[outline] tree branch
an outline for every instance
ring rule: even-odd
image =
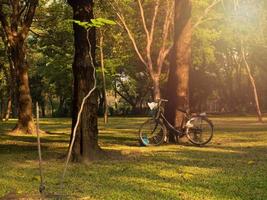
[[[43,37],[45,35],[42,35],[36,32],[31,29],[29,29],[29,31],[38,37]]]
[[[122,15],[118,12],[115,10],[116,14],[121,22],[123,26],[127,32],[130,39],[138,56],[141,61],[146,67],[148,66],[147,63],[141,54],[136,42],[136,41],[126,22],[123,15]]]
[[[203,24],[204,19],[209,13],[212,9],[214,7],[219,3],[222,1],[220,0],[213,0],[213,1],[204,11],[203,15],[201,15],[193,26],[192,28],[193,30],[198,27],[202,22]]]
[[[126,101],[130,104],[133,105],[133,102],[125,96],[115,87],[114,86],[115,91]]]
[[[155,26],[155,24],[159,8],[159,1],[161,0],[157,0],[156,3],[154,11],[154,13],[151,26],[150,35],[151,40],[153,41],[154,32]]]
[[[30,27],[32,23],[36,8],[38,4],[38,0],[31,0],[27,10],[25,16],[22,27],[22,29],[19,34],[22,38],[26,38],[28,33],[30,29]]]
[[[145,18],[144,10],[142,4],[140,0],[138,0],[138,3],[140,11],[142,22],[146,35],[147,39],[146,53],[147,59],[147,66],[150,74],[153,76],[154,72],[153,71],[153,64],[151,56],[151,48],[153,40],[153,33],[148,31],[148,30]],[[154,23],[155,23],[156,16],[158,11],[158,4],[156,4],[155,7],[155,12],[153,18]],[[154,25],[153,23],[151,29],[152,30],[154,30]],[[158,3],[159,3],[159,1],[155,2]]]
[[[166,46],[166,45],[168,41],[168,36],[170,35],[171,27],[171,26],[173,23],[174,8],[174,3],[173,2],[170,8],[171,11],[167,14],[166,15],[164,22],[163,33],[163,37],[162,35],[163,40],[162,45],[160,49],[158,57],[157,62],[158,69],[157,74],[160,74],[161,72],[164,61],[169,52],[172,47],[172,45]]]
[[[138,3],[140,11],[142,22],[144,28],[147,38],[148,41],[150,39],[150,35],[148,30],[145,18],[144,10],[140,0],[138,0]]]

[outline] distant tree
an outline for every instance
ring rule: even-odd
[[[36,21],[35,22],[34,33],[32,33],[28,45],[31,50],[31,54],[29,58],[33,65],[30,72],[31,91],[33,102],[38,101],[43,114],[47,111],[53,111],[48,113],[55,117],[65,117],[70,116],[71,112],[72,90],[72,85],[65,82],[70,83],[73,81],[72,76],[72,60],[74,50],[73,45],[73,31],[70,25],[69,21],[65,20],[72,17],[72,12],[70,7],[62,1],[55,1],[47,6],[47,2],[41,2],[35,16]]]
[[[5,107],[2,106],[2,109],[6,108],[5,113],[4,120],[7,121],[8,121],[11,113],[12,105],[12,98],[13,100],[15,96],[14,92],[15,90],[13,86],[14,86],[14,73],[13,67],[10,56],[8,52],[8,48],[7,41],[5,37],[5,34],[3,30],[0,30],[0,34],[2,41],[2,47],[0,55],[4,58],[6,58],[0,61],[4,62],[2,64],[3,67],[2,68],[6,81],[7,87],[7,102]],[[9,70],[5,65],[5,61],[6,63],[8,59],[9,66]],[[13,117],[14,115],[16,113],[13,113]],[[2,94],[3,96],[3,91]],[[4,101],[3,104],[4,106]]]

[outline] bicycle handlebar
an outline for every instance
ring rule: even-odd
[[[187,114],[190,112],[188,110],[180,109],[182,108],[177,108],[178,111],[179,109],[179,111]],[[168,102],[168,100],[166,99],[156,99],[156,101],[160,102],[158,103],[164,102]]]
[[[161,102],[168,102],[168,100],[166,99],[156,99],[156,101]]]

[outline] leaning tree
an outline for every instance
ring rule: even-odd
[[[98,103],[96,90],[92,92],[88,99],[84,102],[84,97],[88,96],[88,92],[95,86],[95,78],[94,76],[95,72],[94,68],[96,43],[96,33],[95,28],[86,29],[78,23],[73,23],[74,35],[74,40],[75,52],[73,66],[74,85],[73,98],[72,128],[71,140],[76,134],[76,137],[73,148],[72,154],[74,161],[78,161],[83,162],[94,158],[99,152],[100,148],[98,144],[98,134],[97,117]],[[94,18],[93,11],[93,0],[68,0],[68,4],[73,8],[73,20],[76,22],[90,22]],[[79,114],[80,110],[83,103],[83,110],[80,116]],[[76,128],[77,120],[79,125]]]
[[[28,73],[29,65],[27,61],[26,52],[26,40],[32,24],[38,2],[38,0],[0,0],[0,17],[1,27],[4,33],[10,59],[11,63],[13,63],[9,66],[13,69],[10,70],[15,81],[15,86],[17,94],[16,96],[18,104],[18,121],[14,131],[20,133],[26,133],[31,134],[34,132],[35,128],[32,115],[32,101],[30,93]]]

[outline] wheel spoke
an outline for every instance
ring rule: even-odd
[[[186,133],[189,140],[194,144],[198,145],[202,145],[208,143],[211,139],[213,135],[213,128],[210,122],[204,118],[200,117],[197,117],[190,119],[190,122],[191,126],[187,128],[187,129]]]
[[[139,136],[142,143],[146,146],[157,145],[161,144],[164,140],[164,139],[166,132],[165,127],[161,122],[150,119],[151,120],[147,120],[144,124],[141,125],[139,132]]]

